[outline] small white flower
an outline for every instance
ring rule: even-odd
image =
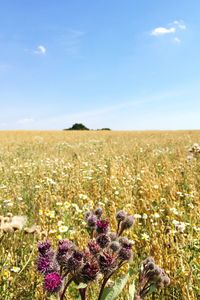
[[[148,241],[150,237],[149,236],[148,234],[144,233],[141,235],[141,239],[147,241]]]
[[[20,268],[15,266],[13,266],[10,270],[15,273],[18,273],[20,270]]]
[[[63,225],[59,227],[59,231],[60,233],[64,233],[68,231],[70,229],[68,228],[70,227],[66,226]]]

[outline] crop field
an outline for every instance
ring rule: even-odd
[[[118,299],[128,299],[129,284],[134,280],[138,281],[138,271],[142,260],[149,256],[154,257],[156,263],[164,269],[170,279],[170,285],[161,291],[157,291],[145,299],[197,300],[200,293],[200,223],[200,157],[188,155],[189,148],[195,143],[200,143],[200,131],[157,131],[132,132],[92,131],[87,132],[51,131],[47,132],[33,131],[0,131],[0,276],[0,299],[11,300],[51,299],[45,294],[43,287],[43,278],[37,271],[36,263],[37,259],[37,246],[39,241],[49,239],[55,247],[60,239],[71,239],[82,249],[87,246],[88,236],[84,215],[86,211],[99,207],[103,207],[105,219],[110,219],[112,229],[117,227],[115,216],[118,211],[123,209],[128,213],[134,215],[134,225],[127,233],[128,238],[132,240],[133,259],[131,263],[135,272]],[[66,299],[78,299],[78,292],[73,283],[66,294]],[[98,286],[98,282],[89,287],[90,300],[96,300],[95,293]],[[126,274],[126,266],[120,271]]]

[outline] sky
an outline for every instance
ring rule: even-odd
[[[189,129],[200,129],[200,0],[194,0],[139,0],[95,0],[0,0],[0,130],[14,130],[18,129],[39,130],[59,130],[70,127],[75,123],[82,123],[88,127],[94,129],[108,127],[114,130]]]

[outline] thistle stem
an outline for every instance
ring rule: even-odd
[[[86,288],[82,289],[79,289],[80,297],[81,295],[81,300],[85,300],[86,298]]]
[[[68,281],[65,286],[60,296],[60,300],[64,300],[65,293],[67,289],[67,288],[71,283],[74,279],[73,275]]]

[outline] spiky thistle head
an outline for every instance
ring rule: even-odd
[[[44,287],[47,292],[51,294],[59,292],[60,288],[61,290],[62,284],[62,279],[60,275],[56,272],[52,272],[54,273],[48,273],[50,274],[46,275],[44,282]]]

